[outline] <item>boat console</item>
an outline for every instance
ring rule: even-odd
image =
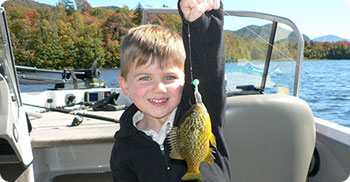
[[[16,67],[17,71],[21,72],[23,74],[19,74],[19,83],[22,84],[35,85],[39,85],[54,84],[54,88],[51,90],[73,89],[77,89],[100,88],[106,88],[105,82],[100,76],[100,72],[97,68],[97,61],[95,61],[90,69],[65,70],[56,70],[42,69],[34,67],[21,66],[17,65]],[[33,76],[27,73],[29,72],[38,73],[46,73],[49,75],[43,76]],[[55,77],[55,75],[60,75],[60,78]]]

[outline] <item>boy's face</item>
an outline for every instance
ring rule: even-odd
[[[126,96],[131,96],[135,105],[142,111],[148,119],[155,119],[165,121],[171,113],[178,105],[181,99],[184,82],[184,73],[182,69],[178,67],[174,66],[166,67],[161,70],[157,63],[153,64],[149,63],[150,64],[142,65],[137,67],[136,68],[134,64],[129,71],[126,79],[122,77],[118,78],[119,82],[121,85],[122,90]]]

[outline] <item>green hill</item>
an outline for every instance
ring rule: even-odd
[[[3,3],[6,11],[16,63],[16,64],[26,66],[35,66],[41,68],[57,69],[78,68],[90,68],[93,62],[98,60],[98,66],[108,68],[119,67],[120,59],[120,45],[125,35],[130,28],[140,25],[142,13],[142,6],[140,5],[134,10],[127,7],[107,7],[92,8],[86,1],[80,0],[74,0],[80,2],[77,10],[73,6],[73,1],[69,0],[63,0],[54,6],[39,3],[29,0],[10,0]],[[272,24],[266,24],[261,26],[251,25],[235,31],[225,31],[226,41],[226,54],[225,56],[228,61],[236,61],[242,59],[260,61],[265,59]],[[349,42],[325,43],[312,42],[307,36],[303,35],[305,42],[305,47],[304,54],[306,58],[313,59],[347,59],[350,55],[350,49]],[[295,35],[291,34],[289,30],[279,27],[274,46],[280,51],[273,51],[273,59],[284,59],[284,55],[279,53],[282,51],[286,53],[291,57],[295,56]],[[149,22],[173,29],[181,35],[182,25],[179,15],[157,15],[153,14],[148,16]]]

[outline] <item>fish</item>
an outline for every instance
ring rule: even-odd
[[[171,151],[170,152],[169,157],[173,159],[181,160],[185,160],[187,164],[187,171],[181,180],[204,179],[199,169],[201,162],[206,162],[210,164],[214,163],[214,150],[210,147],[210,143],[216,149],[216,142],[215,137],[212,130],[211,120],[206,108],[201,99],[201,95],[198,91],[198,86],[196,91],[195,89],[195,94],[196,102],[186,113],[179,122],[178,126],[173,127],[173,128],[169,134],[169,142]]]

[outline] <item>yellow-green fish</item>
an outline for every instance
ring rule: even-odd
[[[203,177],[199,170],[200,163],[204,161],[210,164],[214,163],[213,149],[210,148],[209,141],[212,146],[216,147],[216,142],[215,137],[212,132],[212,129],[210,117],[205,106],[202,102],[200,93],[198,91],[198,80],[194,81],[195,85],[195,94],[196,102],[180,121],[178,126],[173,128],[169,136],[170,146],[171,148],[170,157],[174,159],[185,160],[187,164],[188,169],[186,173],[182,178],[182,180],[202,179]]]

